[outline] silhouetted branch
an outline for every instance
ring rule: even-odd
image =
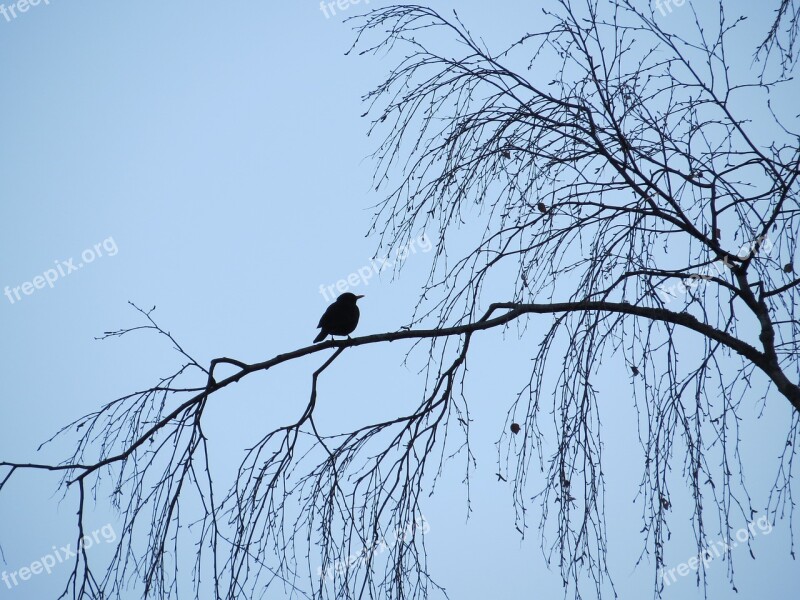
[[[800,158],[795,115],[779,114],[768,97],[784,90],[795,64],[796,6],[783,1],[757,57],[779,51],[783,72],[776,78],[746,70],[734,78],[726,49],[745,21],[728,17],[720,2],[712,20],[688,9],[695,25],[670,32],[668,22],[626,0],[607,2],[553,0],[540,29],[493,53],[455,16],[449,20],[427,6],[402,5],[377,8],[357,20],[355,48],[363,55],[402,52],[385,81],[364,97],[373,132],[384,131],[375,153],[375,187],[390,186],[371,227],[382,245],[400,249],[419,230],[438,232],[430,273],[409,323],[398,331],[319,343],[251,364],[224,356],[202,365],[142,308],[143,325],[104,333],[104,339],[145,331],[167,340],[182,361],[174,373],[145,390],[120,397],[62,428],[51,440],[74,441],[74,454],[59,463],[0,461],[0,494],[27,472],[58,473],[64,494],[75,491],[80,540],[87,497],[106,496],[124,521],[113,557],[102,578],[84,551],[77,555],[64,594],[77,598],[125,596],[135,581],[149,598],[178,595],[178,572],[190,572],[194,598],[260,597],[274,584],[299,597],[421,599],[438,590],[426,563],[424,501],[454,458],[463,459],[468,508],[473,459],[465,363],[477,332],[516,327],[519,335],[538,335],[526,381],[506,412],[506,427],[498,440],[498,478],[509,485],[520,535],[527,535],[532,497],[540,509],[537,529],[546,560],[559,569],[567,595],[582,598],[587,578],[594,598],[615,591],[608,569],[601,426],[602,412],[594,379],[616,359],[630,379],[641,444],[642,559],[654,555],[654,592],[659,597],[671,508],[677,494],[688,494],[698,552],[708,544],[708,511],[716,511],[719,534],[755,513],[740,459],[740,404],[755,395],[765,403],[777,393],[787,400],[787,441],[767,504],[771,518],[785,518],[794,532],[793,470],[800,426],[800,280],[793,274],[800,217]],[[320,381],[346,350],[404,340],[428,345],[424,388],[414,409],[342,432],[326,433],[316,414]],[[273,427],[246,449],[224,494],[211,472],[213,446],[204,433],[205,412],[234,382],[320,352],[326,357],[311,373],[309,400],[288,423]],[[233,373],[216,379],[220,364],[233,366]],[[191,568],[181,554],[192,548]],[[544,475],[533,483],[532,465]],[[696,580],[706,583],[703,563]],[[541,415],[553,416],[547,431]]]

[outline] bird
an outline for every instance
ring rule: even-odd
[[[356,295],[349,292],[345,292],[338,297],[326,310],[322,316],[317,327],[321,330],[314,340],[314,343],[318,343],[329,335],[334,335],[347,336],[354,331],[358,323],[360,315],[359,309],[356,304],[357,300],[364,297],[363,295]]]

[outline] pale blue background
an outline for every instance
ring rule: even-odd
[[[2,97],[0,144],[0,286],[16,286],[111,236],[119,251],[13,304],[0,296],[1,357],[0,368],[0,457],[13,460],[58,460],[60,453],[35,453],[36,446],[64,424],[118,395],[147,386],[172,371],[178,360],[166,344],[150,335],[98,342],[93,337],[109,330],[140,323],[126,301],[158,306],[155,316],[200,360],[226,355],[251,362],[309,344],[325,302],[318,290],[369,263],[376,241],[365,236],[378,196],[371,188],[372,163],[366,159],[378,140],[367,136],[360,96],[382,80],[397,58],[343,56],[354,36],[342,18],[363,11],[363,4],[327,19],[315,1],[123,3],[51,0],[8,22],[0,17],[0,82]],[[470,365],[473,448],[479,462],[472,489],[472,517],[467,523],[462,462],[455,462],[425,507],[432,574],[456,600],[523,597],[552,598],[561,596],[560,576],[545,567],[534,528],[523,544],[514,529],[510,490],[496,479],[496,441],[503,426],[506,408],[527,379],[524,370],[537,340],[535,326],[521,343],[496,331],[475,337]],[[651,597],[652,571],[648,564],[633,569],[641,547],[641,506],[634,503],[641,464],[631,399],[620,364],[609,364],[597,382],[603,403],[610,563],[622,600]],[[408,345],[391,344],[349,351],[325,377],[319,419],[330,432],[348,430],[372,407],[394,416],[413,406],[422,390],[415,368],[400,365]],[[307,398],[310,373],[322,360],[316,355],[245,382],[213,399],[216,406],[208,413],[211,443],[221,464],[238,459],[242,443],[297,415]],[[75,495],[58,502],[56,476],[27,474],[16,479],[0,500],[0,536],[7,570],[13,571],[74,538]],[[735,550],[738,596],[725,584],[725,564],[711,565],[711,598],[795,598],[800,571],[789,556],[788,522],[779,522],[771,533],[754,539],[755,562],[744,549]],[[365,288],[359,334],[394,330],[407,321],[433,254],[411,255],[400,280],[375,279]],[[751,489],[763,492],[773,477],[789,414],[787,401],[775,397],[757,423],[758,405],[745,403],[743,441]],[[535,28],[541,11],[537,2],[469,2],[457,2],[461,18],[495,50]],[[694,555],[686,502],[676,502],[666,563],[676,565]],[[63,567],[49,576],[39,575],[10,592],[0,583],[0,598],[54,598],[69,571]],[[665,598],[701,598],[691,576],[669,587]],[[112,519],[101,501],[92,517],[97,528]],[[435,6],[448,14],[454,3],[436,1]],[[541,483],[532,472],[531,496]]]

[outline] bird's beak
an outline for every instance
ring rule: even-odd
[[[356,295],[356,299],[359,299],[365,297],[365,295]]]

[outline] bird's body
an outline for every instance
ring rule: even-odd
[[[321,330],[313,342],[315,343],[319,342],[329,335],[337,335],[344,336],[348,335],[354,331],[359,321],[360,313],[356,304],[357,300],[363,296],[347,292],[340,295],[335,302],[330,305],[320,319],[318,326]]]

